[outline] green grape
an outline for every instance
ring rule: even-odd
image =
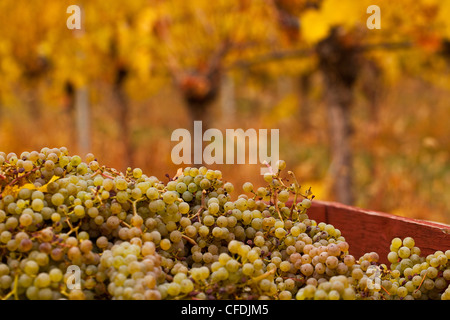
[[[178,207],[179,212],[183,214],[187,214],[189,212],[190,208],[189,204],[185,202],[183,202],[179,204]]]
[[[225,192],[230,193],[232,193],[234,191],[234,187],[232,183],[228,182],[226,182],[223,187],[225,191]]]
[[[180,182],[176,184],[176,191],[180,194],[182,194],[187,191],[187,186],[184,182]]]
[[[41,198],[36,198],[32,200],[31,207],[34,211],[39,212],[44,208],[44,203]],[[34,193],[33,194],[34,196]]]
[[[205,226],[211,226],[215,223],[215,219],[212,215],[208,215],[203,218],[203,222]]]
[[[252,276],[255,270],[254,266],[252,265],[254,264],[249,263],[245,263],[242,267],[242,273],[247,276]]]
[[[212,231],[212,235],[216,238],[220,238],[219,239],[223,237],[224,233],[222,228],[218,227],[214,227]]]
[[[207,170],[205,174],[206,179],[211,180],[213,180],[215,178],[215,174],[214,171],[211,170]]]
[[[61,156],[59,160],[59,165],[63,168],[67,166],[70,162],[70,161],[69,157],[65,156]]]
[[[61,270],[57,268],[53,268],[49,273],[50,280],[53,282],[60,282],[63,278],[63,274]]]
[[[133,178],[138,179],[142,176],[143,172],[142,169],[138,168],[134,168],[136,169],[133,169],[132,176],[133,174]]]
[[[32,260],[28,260],[25,265],[24,270],[27,275],[32,276],[36,275],[37,274],[39,270],[39,266],[36,262]]]
[[[208,211],[212,214],[216,214],[218,213],[220,209],[219,204],[215,203],[211,203],[208,207]]]
[[[142,193],[141,189],[137,188],[135,188],[131,190],[131,197],[134,199],[140,199],[142,195]]]
[[[398,249],[398,255],[401,259],[405,259],[409,257],[410,255],[410,249],[408,247],[404,246],[403,246]]]
[[[262,291],[268,291],[270,289],[271,283],[268,279],[263,279],[259,282],[259,286]]]
[[[51,201],[54,206],[58,206],[63,204],[65,199],[64,200],[64,196],[60,193],[54,193],[56,194],[52,195]]]
[[[404,298],[408,294],[408,290],[403,286],[400,286],[397,290],[397,294],[400,298]]]
[[[265,182],[270,183],[273,181],[273,175],[270,173],[265,173],[263,177]]]
[[[85,216],[85,208],[81,205],[76,205],[74,209],[74,213],[77,217],[81,218]]]
[[[80,163],[77,167],[77,172],[78,174],[83,175],[87,173],[88,169],[88,168],[87,164],[83,163]]]
[[[21,198],[17,201],[19,202],[19,200],[26,200],[30,198],[31,196],[31,190],[30,190],[27,188],[23,188],[19,190],[18,197]],[[27,203],[23,202],[24,205]]]
[[[192,201],[194,197],[192,193],[188,191],[185,191],[182,195],[183,200],[187,202],[191,202]]]
[[[9,275],[4,275],[0,277],[0,289],[6,289],[10,288],[13,282],[13,278]]]
[[[394,263],[398,262],[399,257],[397,253],[398,252],[390,252],[388,255],[388,261],[392,263]]]
[[[291,300],[292,298],[292,293],[290,291],[284,290],[279,293],[279,299],[282,300]]]
[[[115,181],[115,186],[117,189],[118,190],[122,191],[127,189],[128,185],[127,181],[125,179],[121,178],[117,178]]]
[[[19,276],[18,285],[23,288],[27,288],[31,286],[32,286],[33,280],[34,279],[26,274],[22,274]]]
[[[26,297],[30,300],[38,300],[39,298],[39,289],[34,286],[29,286],[26,291]]]
[[[175,181],[169,181],[166,186],[166,189],[169,191],[175,191],[176,189],[177,182]]]
[[[282,261],[279,266],[280,270],[284,272],[288,272],[291,268],[292,265],[291,264],[289,261]]]
[[[176,230],[175,230],[170,233],[170,241],[173,243],[180,242],[182,238],[182,235],[180,231]]]
[[[176,296],[180,293],[181,289],[181,286],[177,283],[174,282],[170,283],[167,289],[167,293],[172,296]]]
[[[289,198],[289,192],[285,190],[282,190],[278,195],[278,197],[279,201],[283,202],[287,202]]]
[[[206,179],[202,179],[199,184],[199,185],[202,190],[206,190],[210,188],[211,187],[211,183],[210,180]]]
[[[34,286],[38,288],[44,288],[48,287],[51,283],[51,279],[49,275],[46,273],[41,273],[37,275],[37,276],[34,280]]]
[[[200,226],[198,230],[198,234],[202,237],[204,238],[208,236],[209,232],[209,228],[206,226]]]
[[[114,187],[114,181],[111,179],[107,178],[103,180],[103,188],[107,191],[111,191]]]
[[[245,182],[243,185],[243,191],[249,193],[251,193],[253,190],[253,184],[250,182]]]
[[[308,199],[304,199],[301,203],[302,207],[307,208],[307,209],[311,207],[312,203],[311,200]]]
[[[30,214],[26,213],[22,213],[19,219],[20,225],[26,227],[30,226],[33,222],[33,218]]]
[[[391,246],[392,244],[393,248],[398,249],[402,246],[403,243],[401,239],[399,238],[394,238],[393,240],[392,238]]]
[[[162,239],[160,243],[160,246],[162,250],[166,251],[170,249],[171,245],[171,244],[170,240],[166,239]]]
[[[74,167],[78,166],[82,161],[81,157],[77,156],[79,155],[75,155],[71,157],[70,164]]]
[[[275,228],[275,236],[280,239],[281,239],[286,236],[287,232],[285,229],[281,228],[277,228],[276,230]]]
[[[130,197],[129,193],[126,191],[121,191],[117,192],[116,198],[118,202],[124,204],[122,203],[127,203]]]
[[[411,249],[415,246],[415,242],[413,238],[409,237],[405,237],[407,238],[404,238],[403,242],[403,246],[407,247],[407,248]]]
[[[194,193],[198,191],[198,187],[196,183],[192,182],[191,183],[190,182],[188,186],[188,190],[190,193]]]
[[[163,194],[163,200],[166,204],[170,204],[174,203],[177,199],[177,194],[172,191],[168,191]]]

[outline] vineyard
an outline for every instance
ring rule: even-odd
[[[450,88],[450,0],[249,0],[185,1],[167,0],[53,1],[4,0],[0,4],[0,297],[5,300],[185,300],[254,300],[258,299],[303,300],[450,300],[450,226],[450,135],[448,99]],[[329,217],[326,208],[365,228],[363,213],[378,212],[385,229],[373,239],[364,238],[369,230],[352,230],[336,217]],[[408,220],[425,227],[415,232]]]

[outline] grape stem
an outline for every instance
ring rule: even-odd
[[[137,216],[137,210],[136,205],[137,201],[141,200],[139,199],[133,201],[129,199],[127,200],[132,204],[133,214],[135,216]]]
[[[249,281],[253,283],[255,283],[269,276],[274,274],[276,271],[276,269],[275,268],[268,271],[261,275],[253,278],[250,280]]]
[[[18,292],[17,291],[18,283],[19,273],[17,272],[15,276],[14,283],[14,290],[13,288],[15,300],[19,300]]]
[[[182,237],[183,238],[187,240],[187,241],[193,245],[197,245],[196,241],[195,240],[191,238],[186,235],[183,234]]]
[[[60,291],[60,293],[67,297],[69,297],[69,294],[66,292],[64,286]]]
[[[96,173],[96,174],[93,175],[93,177],[98,174],[99,174],[104,177],[107,178],[112,179],[110,180],[114,180],[114,177],[111,176],[107,174],[99,169]]]
[[[275,189],[273,194],[274,200],[274,205],[280,219],[280,220],[284,222],[284,220],[281,215],[281,213],[278,206],[278,194]]]
[[[294,277],[281,277],[285,280],[288,279],[299,282],[303,282],[303,279],[299,279]]]
[[[288,171],[288,174],[292,176],[294,180],[295,188],[295,193],[294,200],[291,206],[290,214],[290,218],[292,221],[293,211],[296,205],[300,189],[300,186],[297,179],[295,175],[292,171]]]
[[[113,168],[107,168],[111,170],[110,171],[114,174],[121,176],[125,178],[124,174],[121,172]]]
[[[426,276],[428,272],[428,270],[427,270],[424,275],[418,287],[414,292],[417,292],[420,288],[425,279]]]
[[[383,290],[390,296],[390,293],[381,285],[380,285]]]
[[[18,279],[19,275],[17,272],[14,279],[14,284],[13,288],[6,296],[2,298],[2,300],[6,300],[13,295],[14,295],[15,300],[19,300],[18,293],[17,294]]]
[[[41,167],[36,167],[31,170],[32,171],[27,172],[20,176],[18,176],[10,182],[7,186],[11,186],[18,182],[19,180],[28,176],[32,173],[38,170]],[[6,177],[5,178],[6,180]]]
[[[69,235],[73,232],[75,231],[76,236],[78,237],[78,232],[79,226],[75,227],[73,227],[72,222],[71,224],[69,217],[68,219],[67,217],[66,222],[69,226],[70,227],[70,231],[66,234]]]
[[[269,170],[269,173],[272,175],[274,175],[272,167],[267,163],[268,162],[264,160],[263,163],[263,164],[267,166]]]
[[[197,213],[190,218],[192,220],[196,217],[198,217],[199,221],[200,219],[199,215],[204,211],[204,207],[201,207],[197,212]]]
[[[205,209],[206,208],[205,203],[205,197],[206,191],[204,190],[202,191],[201,206],[195,215],[190,218],[192,220],[196,217],[198,217],[200,223],[200,215]]]
[[[176,175],[172,178],[172,182],[173,181],[183,174],[183,169],[181,168],[180,167],[177,171]]]
[[[124,221],[122,220],[119,222],[124,225],[130,229],[133,227]]]

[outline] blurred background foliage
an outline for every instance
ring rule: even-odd
[[[200,0],[56,1],[1,0],[0,5],[0,149],[6,153],[39,150],[45,146],[67,146],[71,152],[83,155],[92,151],[103,164],[124,170],[129,166],[142,168],[146,173],[165,179],[165,174],[174,175],[177,168],[171,161],[171,133],[178,128],[191,128],[194,120],[203,120],[204,128],[233,129],[280,129],[280,156],[305,187],[311,187],[318,200],[332,200],[404,216],[450,223],[450,108],[448,104],[450,84],[450,0],[235,0]],[[212,165],[224,173],[224,178],[239,187],[245,180],[261,185],[260,165]],[[71,13],[65,12],[72,3],[81,7],[81,30],[69,30],[65,24]],[[372,15],[366,9],[373,4],[378,5],[381,13],[381,29],[368,29],[365,22]]]

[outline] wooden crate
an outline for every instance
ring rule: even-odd
[[[388,264],[387,255],[389,253],[391,240],[395,237],[404,238],[408,236],[413,237],[418,247],[420,248],[424,256],[433,253],[438,250],[445,251],[450,249],[450,225],[440,223],[397,216],[385,213],[366,210],[333,202],[328,202],[313,200],[313,205],[307,212],[310,218],[316,220],[317,223],[322,222],[331,224],[340,230],[350,247],[349,252],[357,259],[365,253],[374,251],[378,253],[380,257],[380,262]]]

